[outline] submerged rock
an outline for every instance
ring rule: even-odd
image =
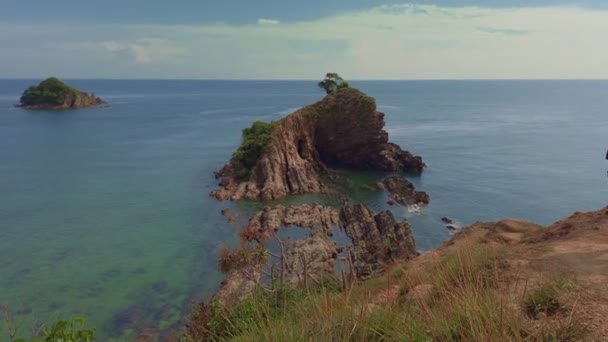
[[[441,220],[444,223],[448,224],[452,224],[455,222],[451,219],[446,217],[442,217]]]
[[[374,99],[353,88],[345,88],[336,91],[315,104],[304,107],[275,123],[271,138],[246,178],[241,179],[234,165],[228,164],[215,174],[220,179],[220,188],[210,194],[220,200],[245,198],[249,199],[276,200],[290,194],[321,193],[329,190],[324,178],[332,178],[331,167],[343,167],[352,169],[397,172],[421,173],[425,165],[420,157],[415,156],[396,145],[388,142],[388,134],[384,129],[384,114],[377,111]]]
[[[226,217],[229,224],[234,224],[240,218],[240,214],[238,212],[233,214],[230,208],[225,208],[221,210],[221,212],[222,216]]]

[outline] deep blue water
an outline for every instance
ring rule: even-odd
[[[77,111],[51,112],[27,111],[12,107],[22,91],[35,80],[0,80],[0,271],[0,303],[8,303],[19,325],[25,327],[60,316],[86,315],[105,340],[127,340],[144,327],[175,328],[192,302],[210,295],[222,279],[215,269],[215,254],[219,244],[231,241],[236,231],[218,213],[225,206],[251,211],[247,204],[218,203],[207,196],[215,184],[212,173],[226,161],[239,142],[241,130],[255,120],[274,120],[322,97],[314,82],[152,81],[72,80],[71,85],[105,98],[111,106]],[[432,204],[417,215],[393,206],[396,215],[410,218],[420,250],[432,248],[450,236],[440,222],[442,216],[452,217],[464,224],[513,216],[548,224],[578,210],[593,210],[605,205],[608,198],[608,162],[604,159],[608,143],[608,81],[475,81],[355,82],[350,83],[376,98],[380,110],[386,113],[386,127],[392,141],[423,157],[429,166],[421,177],[411,179],[419,189],[430,193]],[[379,193],[357,193],[352,196],[369,202],[376,209],[385,209],[386,195]]]

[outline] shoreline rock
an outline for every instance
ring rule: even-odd
[[[394,175],[386,178],[379,182],[378,181],[378,186],[389,191],[391,198],[387,204],[392,205],[396,203],[406,206],[418,204],[428,205],[430,201],[430,196],[425,192],[415,190],[414,185],[404,178],[403,177]]]

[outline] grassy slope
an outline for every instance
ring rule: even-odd
[[[537,226],[521,221],[507,221],[474,225],[438,249],[424,254],[409,264],[397,264],[385,275],[343,291],[332,287],[316,289],[309,293],[300,289],[289,289],[273,294],[260,294],[227,312],[214,308],[208,325],[211,340],[240,341],[462,341],[599,341],[606,339],[608,300],[605,269],[608,253],[608,208],[598,212],[576,215],[542,230]],[[189,339],[201,340],[200,336]]]

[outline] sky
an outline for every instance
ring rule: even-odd
[[[280,0],[183,0],[169,1],[147,0],[44,0],[0,0],[0,78],[43,78],[51,75],[63,78],[211,79],[319,79],[327,72],[337,72],[349,79],[608,79],[608,0],[484,0],[445,0],[406,2],[382,0],[310,0],[302,1]]]

